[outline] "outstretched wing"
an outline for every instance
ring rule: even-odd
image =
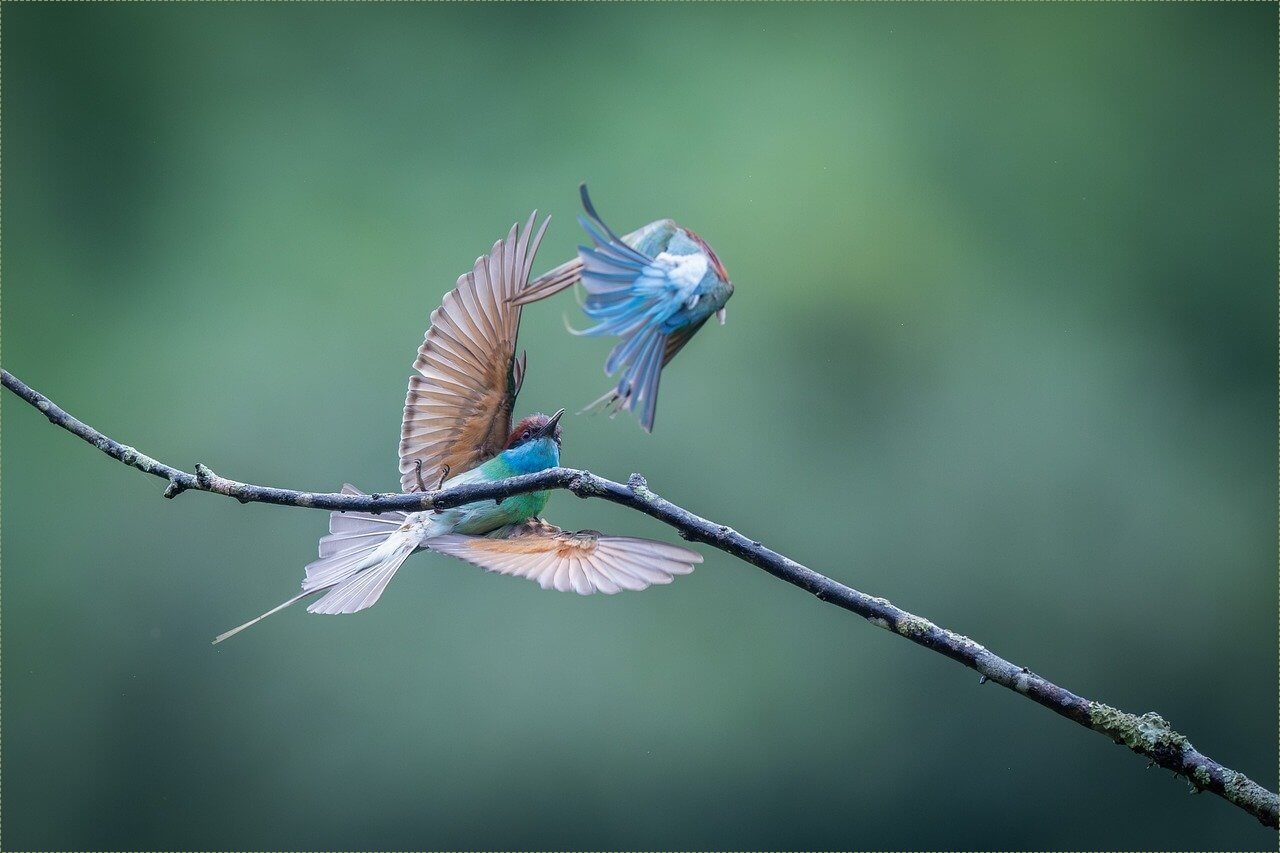
[[[698,553],[682,547],[647,539],[606,536],[593,531],[567,532],[537,518],[496,532],[488,538],[450,534],[425,541],[424,546],[456,557],[490,571],[535,580],[542,588],[588,595],[597,592],[611,594],[624,590],[642,590],[651,585],[671,583],[675,576],[689,573],[704,559]]]
[[[513,304],[524,305],[547,298],[582,280],[584,261],[581,256],[564,263],[533,280],[513,299]],[[662,219],[651,222],[636,230],[619,237],[611,232],[608,233],[626,248],[634,249],[647,257],[659,254],[667,245],[678,227],[672,219]],[[579,190],[584,202],[584,207],[594,220],[598,219],[591,203],[584,183]],[[588,231],[593,230],[584,220],[580,220]]]
[[[580,280],[583,267],[582,260],[575,258],[549,271],[528,284],[513,300],[513,304],[524,305],[547,298],[574,284]]]
[[[419,491],[419,479],[429,489],[439,481],[446,467],[452,475],[466,471],[500,452],[510,432],[513,405],[524,374],[524,358],[514,356],[521,308],[510,301],[527,283],[535,254],[551,217],[532,235],[536,211],[521,231],[516,223],[490,253],[477,259],[472,271],[460,277],[456,286],[431,315],[430,326],[419,349],[406,397],[399,450],[402,491]]]

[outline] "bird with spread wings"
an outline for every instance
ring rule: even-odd
[[[415,361],[404,408],[399,453],[401,488],[407,492],[508,478],[558,466],[561,446],[560,410],[553,415],[533,414],[512,425],[514,405],[525,374],[526,358],[515,354],[521,311],[516,297],[528,284],[534,258],[550,218],[534,232],[536,211],[521,230],[518,223],[465,273],[434,312]],[[550,493],[544,490],[495,501],[487,500],[440,511],[367,513],[333,512],[328,534],[319,541],[319,558],[306,566],[301,592],[264,614],[215,638],[217,643],[305,598],[320,595],[306,608],[310,613],[339,614],[359,612],[375,604],[404,561],[418,549],[448,554],[489,571],[531,579],[545,588],[585,595],[643,589],[691,572],[702,556],[683,547],[647,539],[603,535],[594,531],[567,532],[540,519]],[[343,493],[362,494],[353,486],[345,485]]]
[[[610,376],[620,372],[618,384],[586,408],[636,411],[643,429],[651,433],[656,416],[657,397],[662,371],[713,315],[724,325],[726,304],[735,288],[717,254],[699,235],[669,219],[657,220],[620,237],[599,216],[584,183],[579,187],[584,213],[578,219],[593,245],[580,245],[578,257],[547,272],[522,289],[514,301],[521,305],[543,300],[579,282],[587,292],[581,308],[594,325],[573,334],[620,337],[606,361],[605,372]]]

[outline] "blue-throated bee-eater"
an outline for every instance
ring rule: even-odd
[[[575,334],[595,336],[620,336],[604,367],[608,376],[622,370],[618,385],[589,406],[638,411],[642,428],[652,432],[661,372],[713,314],[724,324],[725,306],[734,289],[723,264],[703,238],[669,219],[657,220],[620,238],[597,214],[584,183],[579,187],[585,214],[578,219],[595,245],[579,247],[578,257],[539,277],[514,298],[521,305],[547,298],[581,280],[587,294],[582,310],[595,324]]]
[[[512,427],[513,407],[525,374],[526,356],[515,357],[521,307],[512,299],[528,282],[533,260],[549,218],[531,239],[536,212],[521,231],[517,225],[467,272],[431,315],[430,326],[418,351],[404,409],[399,450],[402,491],[409,492],[505,478],[558,466],[560,458],[562,409],[553,415],[531,414]],[[217,643],[306,597],[322,593],[306,610],[322,614],[354,613],[374,605],[407,557],[419,549],[449,554],[490,571],[527,578],[547,589],[588,594],[642,589],[690,572],[703,557],[685,548],[652,540],[602,535],[593,531],[568,532],[539,519],[550,493],[541,490],[496,501],[487,500],[440,511],[330,514],[329,534],[319,541],[319,559],[306,566],[301,593],[258,617],[215,638]],[[362,494],[352,486],[345,485],[343,493]]]

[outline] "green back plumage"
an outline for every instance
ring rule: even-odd
[[[678,231],[678,225],[671,219],[663,219],[651,222],[626,237],[626,242],[634,248],[647,255],[654,257],[667,250],[669,244]]]

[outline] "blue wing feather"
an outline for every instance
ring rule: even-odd
[[[647,431],[651,431],[656,413],[656,404],[662,364],[662,356],[665,349],[666,335],[656,335],[645,351],[640,361],[641,366],[634,384],[639,386],[639,390],[636,394],[636,401],[632,406],[641,406],[640,419],[642,427]]]
[[[658,334],[656,330],[647,328],[624,339],[615,346],[606,362],[606,371],[611,375],[620,368],[627,367],[629,372],[634,364],[639,360],[636,356],[652,337]],[[627,374],[624,374],[620,387],[627,382]]]
[[[602,251],[603,247],[591,247],[579,246],[579,254],[584,263],[593,262],[609,268],[625,271],[630,271],[633,275],[643,270],[648,262],[641,263]],[[584,274],[588,271],[584,269]]]
[[[626,365],[616,389],[610,396],[617,408],[633,410],[639,407],[641,424],[647,431],[651,431],[656,408],[656,400],[667,336],[654,328],[645,328],[619,344],[608,359],[610,372],[620,366]]]
[[[598,243],[607,243],[612,244],[615,250],[630,256],[635,260],[644,263],[651,260],[630,246],[609,227],[597,213],[591,200],[585,183],[581,183],[580,188],[580,194],[584,209],[586,213],[594,223],[608,235],[608,239],[600,239],[599,232],[588,224],[581,215],[578,219]]]

